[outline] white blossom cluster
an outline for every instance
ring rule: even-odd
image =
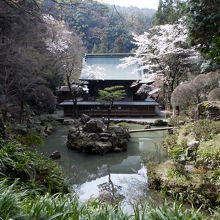
[[[58,21],[55,19],[50,15],[45,15],[44,14],[43,19],[48,25],[49,31],[49,37],[45,39],[45,42],[48,50],[53,53],[61,53],[68,49],[71,42],[71,38],[72,32],[70,32],[63,21]]]
[[[194,62],[196,62],[201,58],[199,53],[195,49],[194,47],[189,47],[187,40],[188,35],[188,31],[186,27],[185,20],[183,17],[177,24],[170,25],[170,24],[155,26],[148,31],[141,35],[134,35],[134,43],[137,47],[134,57],[128,57],[123,59],[123,63],[121,66],[122,68],[135,63],[139,65],[140,69],[144,71],[147,74],[153,74],[156,76],[161,75],[162,77],[164,71],[169,71],[169,67],[164,61],[167,56],[172,55],[181,56],[183,64],[188,65]]]

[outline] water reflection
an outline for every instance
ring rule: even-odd
[[[161,146],[161,142],[165,134],[165,131],[144,133],[137,133],[133,134],[128,145],[128,150],[125,152],[107,154],[103,156],[95,155],[88,155],[69,150],[66,146],[66,140],[69,127],[67,126],[61,126],[57,131],[47,138],[44,146],[39,150],[49,156],[53,151],[58,150],[61,154],[61,158],[58,162],[63,167],[64,171],[71,181],[76,187],[76,189],[82,200],[85,200],[99,195],[102,190],[101,186],[111,183],[115,185],[119,194],[130,200],[131,198],[142,195],[146,188],[147,180],[146,171],[143,162],[148,161],[162,161],[165,157],[165,151]],[[133,190],[136,195],[131,195]],[[140,126],[135,125],[137,129]]]
[[[144,197],[146,192],[147,186],[147,181],[146,170],[143,166],[136,174],[119,174],[111,173],[110,175],[111,179],[109,181],[109,175],[104,176],[99,178],[94,179],[96,180],[86,182],[81,185],[76,186],[76,191],[80,196],[81,201],[86,201],[93,198],[98,198],[96,197],[102,196],[103,191],[107,194],[108,198],[106,198],[111,200],[117,199],[124,198],[124,203],[134,203],[132,202],[139,200],[143,195]]]

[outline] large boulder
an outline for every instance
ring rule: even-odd
[[[80,121],[84,124],[88,122],[88,120],[89,122],[91,118],[89,118],[91,117],[85,114],[82,114],[80,118]]]
[[[88,121],[85,125],[83,129],[86,132],[90,133],[94,133],[103,132],[104,131],[106,127],[104,123],[103,122],[103,121],[96,119],[92,119]]]
[[[122,127],[118,126],[113,126],[111,129],[117,134],[124,134],[125,131]]]
[[[76,139],[76,137],[78,137],[80,133],[80,132],[79,128],[73,127],[71,127],[68,134],[68,141],[72,141]]]

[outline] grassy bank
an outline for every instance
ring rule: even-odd
[[[193,122],[188,122],[183,125],[171,135],[168,136],[164,141],[164,146],[167,148],[169,159],[165,162],[161,164],[148,164],[149,178],[149,184],[152,189],[162,191],[167,195],[171,196],[174,198],[180,198],[186,203],[191,204],[195,207],[200,207],[205,210],[214,209],[220,206],[220,130],[220,121],[213,121],[205,119]]]

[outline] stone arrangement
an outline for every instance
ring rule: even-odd
[[[125,129],[119,126],[112,126],[107,130],[106,126],[102,120],[96,119],[91,119],[87,116],[83,115],[81,119],[81,123],[72,126],[69,131],[67,144],[68,148],[82,152],[86,153],[95,154],[104,154],[110,152],[121,152],[127,150],[127,144],[129,140],[130,136],[127,129]]]

